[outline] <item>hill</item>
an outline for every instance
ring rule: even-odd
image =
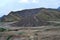
[[[24,26],[28,27],[28,26],[32,27],[41,26],[52,25],[56,25],[54,26],[59,25],[60,25],[60,23],[58,23],[60,20],[60,11],[57,9],[44,8],[38,8],[34,9],[28,9],[20,11],[13,11],[9,13],[10,14],[3,16],[4,17],[0,18],[2,23],[3,22],[13,22],[18,21],[15,23],[11,24],[11,26],[20,26],[18,27]]]

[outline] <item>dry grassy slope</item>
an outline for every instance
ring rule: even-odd
[[[29,40],[29,36],[30,37],[33,37],[33,40],[60,40],[60,28],[58,27],[44,27],[40,28],[40,27],[34,30],[33,31],[34,27],[31,31],[32,26],[31,28],[26,29],[28,30],[24,29],[16,31],[10,31],[4,32],[0,32],[1,36],[0,34],[0,40],[7,40],[7,38],[11,35],[12,35],[14,36],[9,39],[13,38],[14,40],[16,40],[14,39],[21,40],[18,38],[24,38],[25,37],[27,39],[28,37],[28,40]],[[23,34],[19,34],[22,32],[23,32]],[[40,30],[37,29],[41,28],[40,29]],[[25,36],[23,37],[21,36]],[[18,27],[18,29],[19,29],[19,28]],[[14,37],[15,37],[16,38],[14,38]],[[32,38],[31,38],[31,39],[32,39]]]
[[[48,9],[42,9],[39,13],[38,11],[37,17],[44,20],[49,21],[56,21],[60,20],[60,11],[56,10]]]
[[[15,16],[11,11],[11,13],[1,18],[1,22],[11,22],[21,20],[21,17],[16,14]]]

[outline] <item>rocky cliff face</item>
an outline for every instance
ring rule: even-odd
[[[49,9],[45,8],[38,8],[34,9],[30,9],[19,11],[10,12],[8,15],[4,16],[1,18],[1,22],[12,22],[17,21],[17,22],[10,25],[15,26],[28,26],[26,27],[30,26],[34,26],[32,27],[39,26],[43,26],[52,24],[54,23],[48,22],[51,21],[59,21],[60,19],[60,11],[56,9],[52,9],[48,8]],[[57,22],[55,22],[55,23],[56,23]],[[56,24],[54,24],[54,25],[55,25]]]

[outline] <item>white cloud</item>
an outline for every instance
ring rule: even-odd
[[[39,3],[39,0],[32,0],[32,3]]]
[[[29,3],[29,0],[19,0],[19,3]]]
[[[19,3],[39,3],[39,0],[19,0]]]

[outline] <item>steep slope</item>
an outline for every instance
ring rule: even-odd
[[[60,11],[51,9],[42,9],[36,16],[38,17],[36,18],[42,19],[48,21],[56,21],[60,20]]]
[[[7,16],[2,17],[2,21],[8,22],[9,21],[10,22],[18,21],[16,23],[11,24],[12,26],[18,26],[21,27],[21,26],[26,26],[26,27],[30,26],[31,27],[32,26],[32,27],[35,27],[36,26],[56,25],[57,23],[56,21],[60,21],[60,11],[56,9],[50,9],[50,8],[36,8],[36,9],[26,9],[26,10],[22,10],[22,11],[14,11],[14,12],[11,12]],[[58,24],[60,24],[59,22]],[[51,21],[53,21],[51,22]],[[54,22],[55,21],[55,22]]]
[[[20,11],[13,11],[8,14],[9,15],[5,15],[0,19],[2,23],[2,21],[5,22],[9,22],[21,20],[21,18],[23,18],[37,13],[37,11],[38,13],[40,9],[38,8],[34,9],[28,9]]]
[[[23,19],[22,20],[17,22],[11,25],[16,26],[24,26],[22,27],[26,26],[24,27],[30,27],[28,26],[33,27],[44,25],[48,24],[48,23],[42,20],[38,20],[35,16],[31,16],[27,17]]]
[[[5,16],[1,17],[1,22],[10,22],[17,21],[21,19],[21,16],[17,15],[18,14],[13,14],[13,12],[11,12],[7,15],[3,15]]]

